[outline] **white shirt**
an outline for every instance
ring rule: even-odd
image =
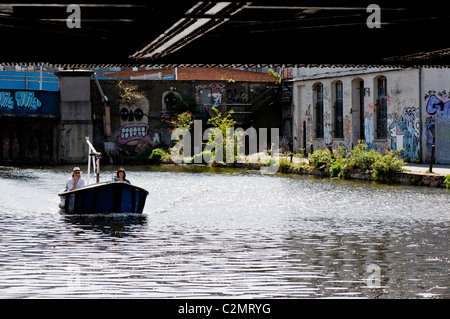
[[[66,184],[68,192],[69,191],[71,191],[74,185],[75,181],[73,178],[70,178],[67,182]],[[80,178],[77,183],[77,189],[81,188],[85,186],[85,183],[83,179],[81,178]]]

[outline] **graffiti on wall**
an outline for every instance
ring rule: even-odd
[[[212,83],[208,84],[195,85],[195,89],[196,94],[199,98],[199,104],[209,104],[213,107],[220,108],[222,101],[222,96],[224,92],[225,85],[220,83]]]
[[[243,89],[239,90],[236,88],[228,88],[226,91],[226,99],[227,103],[232,104],[244,103],[248,101],[248,95]]]
[[[11,111],[19,108],[24,109],[31,110],[35,112],[42,107],[42,102],[39,98],[35,96],[35,91],[17,91],[13,92],[9,91],[0,91],[0,110],[5,111]]]
[[[162,95],[162,103],[161,118],[161,122],[164,122],[170,119],[169,108],[175,106],[178,102],[182,100],[182,96],[172,88],[171,89],[170,91],[165,91]]]
[[[119,130],[118,143],[122,145],[137,145],[138,141],[142,139],[145,140],[150,140],[149,133],[148,117],[143,115],[147,115],[149,111],[149,102],[145,96],[137,100],[135,104],[120,103],[120,125]]]
[[[419,110],[413,107],[404,108],[402,115],[400,117],[394,114],[393,119],[388,126],[388,132],[391,142],[391,149],[395,151],[400,150],[403,157],[413,161],[419,158],[419,139],[420,133]]]
[[[331,118],[331,114],[326,112],[324,114],[324,142],[326,146],[331,146],[332,142],[332,131]]]
[[[211,91],[211,92],[213,103],[212,107],[216,107],[216,108],[220,107],[222,98],[222,92],[220,89],[216,88],[212,88]]]
[[[436,114],[440,114],[443,118],[450,119],[450,93],[445,90],[440,92],[433,91],[429,91],[425,96],[426,104],[426,110],[428,115],[425,121],[425,125],[426,145],[429,152],[431,153],[432,147],[435,143],[435,118]]]
[[[366,111],[364,118],[364,130],[365,142],[368,147],[368,149],[370,149],[374,148],[374,128],[373,113],[367,113]]]
[[[445,115],[450,116],[450,97],[449,95],[450,91],[448,94],[445,90],[442,92],[437,93],[440,97],[438,98],[435,93],[431,94],[428,98],[427,105],[427,112],[428,114],[433,115],[437,113],[435,112],[440,112]]]
[[[0,91],[0,108],[9,110],[13,110],[14,108],[14,103],[12,95],[11,97],[11,92],[4,91]]]

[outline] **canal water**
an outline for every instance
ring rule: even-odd
[[[72,166],[34,168],[0,167],[0,298],[301,298],[450,298],[449,261],[450,191],[442,189],[335,180],[307,176],[263,175],[255,171],[181,166],[175,167],[139,166],[127,168],[127,178],[150,192],[143,215],[129,216],[66,216],[59,213],[57,193],[64,187]],[[109,179],[118,167],[105,166],[102,173],[102,181]]]

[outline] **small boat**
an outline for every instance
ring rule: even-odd
[[[87,136],[86,139],[90,149],[88,165],[88,179],[87,186],[71,191],[64,191],[57,194],[61,197],[59,206],[63,213],[72,214],[99,214],[122,213],[140,214],[143,210],[149,192],[142,188],[128,183],[111,181],[107,182],[99,182],[99,165],[100,153],[96,152],[89,140]],[[94,171],[96,171],[97,176],[96,183],[89,185],[91,159],[92,159]]]

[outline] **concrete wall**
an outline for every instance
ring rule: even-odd
[[[403,158],[413,161],[429,162],[432,144],[436,144],[436,163],[450,164],[450,70],[443,68],[436,68],[418,69],[414,68],[402,69],[375,68],[371,69],[324,69],[295,70],[296,75],[293,92],[294,112],[293,116],[294,150],[305,147],[309,152],[311,144],[314,149],[322,149],[330,146],[335,148],[341,145],[348,150],[357,143],[358,138],[364,137],[365,142],[369,147],[383,153],[387,150],[402,150]],[[382,76],[387,78],[387,137],[382,139],[377,137],[377,79]],[[333,86],[336,81],[343,81],[343,100],[344,138],[333,138],[334,127],[333,118]],[[315,138],[314,84],[323,83],[324,105],[324,138]],[[359,113],[360,95],[359,87],[360,81],[364,81],[363,116]],[[306,132],[306,144],[303,138]],[[359,125],[362,120],[365,125]],[[359,132],[363,128],[364,134]]]
[[[88,147],[85,141],[85,137],[93,138],[93,132],[92,113],[90,95],[90,76],[94,72],[79,70],[73,71],[60,71],[56,73],[59,78],[60,94],[60,112],[59,135],[59,163],[78,163],[87,161]]]
[[[416,115],[419,105],[419,96],[417,92],[418,84],[417,70],[368,69],[350,70],[343,69],[332,72],[328,70],[324,73],[310,74],[295,82],[293,93],[294,113],[293,119],[294,135],[294,149],[305,148],[309,151],[311,144],[316,149],[322,149],[330,146],[334,148],[341,146],[348,150],[352,148],[360,138],[364,137],[365,142],[370,147],[383,153],[389,149],[398,149],[400,144],[395,131],[395,123],[403,121],[412,121],[413,130],[417,129],[413,120],[404,118],[405,112]],[[381,139],[376,136],[376,117],[377,79],[384,75],[387,79],[387,103],[388,117],[387,121],[388,131],[387,138]],[[335,129],[333,104],[334,98],[333,88],[336,81],[341,81],[343,85],[343,126],[344,130],[342,138],[336,138],[332,135]],[[318,84],[322,82],[324,98],[324,138],[315,138],[315,127],[314,96],[313,86]],[[413,145],[408,150],[413,157],[417,159],[418,132],[416,141],[415,136],[408,136],[413,140]],[[360,113],[360,92],[364,92],[363,103],[363,117]],[[306,128],[306,146],[303,140],[303,128]],[[360,81],[364,81],[364,91],[359,90]],[[364,120],[363,126],[359,123]],[[363,134],[360,130],[364,130]]]
[[[435,145],[435,160],[437,163],[450,164],[450,70],[445,68],[426,68],[421,71],[421,91],[420,95],[422,106],[422,141],[424,157],[427,163],[431,157],[432,145]]]

